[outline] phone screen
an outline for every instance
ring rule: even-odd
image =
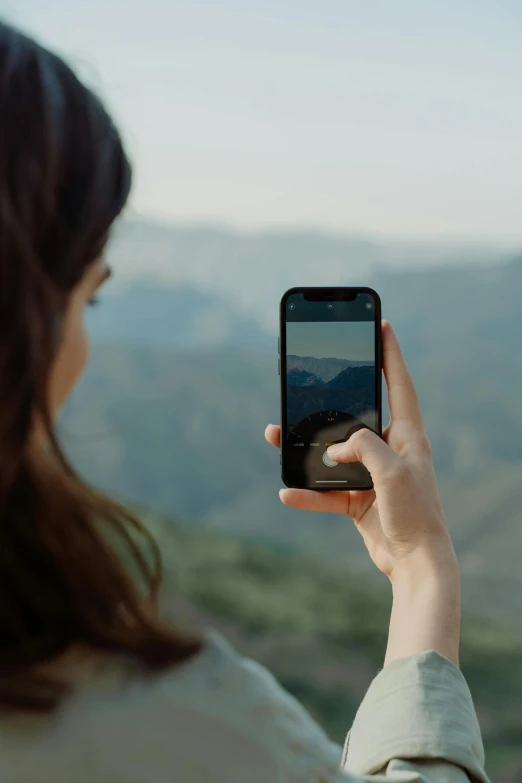
[[[283,422],[282,465],[283,479],[287,485],[317,489],[368,489],[373,486],[369,473],[360,463],[340,464],[329,458],[326,451],[330,444],[347,440],[356,430],[366,427],[380,434],[380,386],[381,382],[380,351],[380,302],[376,293],[368,289],[306,289],[285,295],[282,302],[281,359]]]

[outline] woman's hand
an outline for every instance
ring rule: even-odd
[[[383,367],[387,386],[391,421],[381,439],[370,430],[358,430],[347,442],[330,447],[327,452],[338,462],[348,463],[358,461],[365,465],[372,477],[375,490],[350,492],[317,492],[299,489],[284,489],[279,493],[284,504],[312,511],[342,513],[352,517],[376,566],[389,577],[393,585],[396,603],[404,607],[397,626],[403,626],[404,612],[411,614],[415,608],[410,599],[423,594],[419,611],[424,611],[428,602],[434,613],[440,602],[440,588],[444,585],[441,611],[449,611],[447,601],[451,601],[451,640],[444,653],[455,660],[455,626],[460,616],[458,568],[439,494],[428,438],[425,434],[417,395],[394,332],[388,323],[383,322]],[[280,429],[270,424],[264,435],[273,446],[280,446]],[[405,646],[390,639],[393,653]],[[421,648],[426,643],[419,627]],[[387,661],[391,660],[389,645]],[[456,646],[458,652],[458,632]]]

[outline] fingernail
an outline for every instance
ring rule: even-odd
[[[339,444],[334,444],[330,446],[329,446],[327,450],[328,455],[332,457],[338,456],[341,452],[341,445]]]

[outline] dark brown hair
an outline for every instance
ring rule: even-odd
[[[150,669],[159,669],[191,657],[199,648],[199,642],[182,636],[160,619],[156,607],[161,573],[159,553],[156,544],[131,513],[86,485],[67,462],[54,432],[47,397],[50,371],[61,339],[61,325],[70,292],[105,247],[112,224],[126,203],[131,183],[131,169],[116,128],[98,98],[80,82],[64,61],[21,33],[0,22],[0,700],[0,705],[47,709],[57,706],[65,691],[63,683],[29,676],[29,669],[55,657],[75,643],[133,655]],[[34,419],[43,422],[49,447],[38,452],[34,443]],[[138,538],[147,544],[153,560],[145,554]]]

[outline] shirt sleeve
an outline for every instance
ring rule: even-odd
[[[487,783],[488,778],[484,770],[484,753],[480,731],[469,688],[460,670],[446,658],[432,651],[392,662],[375,679],[361,705],[345,744],[342,763],[343,769],[368,780],[416,783],[464,783],[468,781]]]

